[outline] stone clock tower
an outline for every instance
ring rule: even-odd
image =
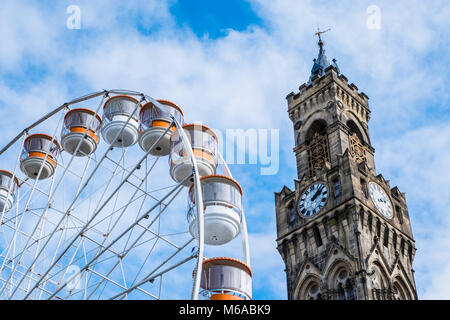
[[[286,266],[288,299],[417,299],[412,263],[416,252],[405,196],[397,187],[391,187],[389,181],[376,172],[374,154],[368,127],[370,112],[367,96],[362,92],[341,73],[334,58],[331,62],[327,59],[319,33],[319,54],[314,63],[308,82],[300,86],[298,94],[292,92],[287,96],[289,117],[293,123],[298,177],[295,181],[295,189],[291,190],[285,186],[279,193],[275,193],[277,229],[277,247]]]

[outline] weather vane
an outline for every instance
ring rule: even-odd
[[[326,29],[327,30],[320,31],[319,27],[318,25],[317,32],[313,35],[317,35],[319,39],[318,45],[320,46],[324,44],[323,43],[321,39],[321,34],[325,33],[331,30],[330,28]]]

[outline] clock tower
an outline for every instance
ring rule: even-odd
[[[293,191],[285,186],[280,192],[275,194],[277,229],[277,248],[286,266],[288,299],[354,299],[363,300],[386,299],[417,299],[416,289],[412,265],[416,249],[407,208],[405,195],[396,187],[391,187],[389,181],[376,171],[374,156],[368,125],[371,113],[366,95],[362,92],[341,73],[334,58],[330,63],[326,55],[319,31],[319,53],[314,62],[308,82],[301,85],[297,93],[292,92],[287,95],[289,117],[293,123],[298,179],[294,179],[295,187]]]

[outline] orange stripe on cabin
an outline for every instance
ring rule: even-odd
[[[193,149],[193,152],[194,156],[201,158],[203,158],[210,162],[215,166],[216,166],[216,163],[212,156],[208,153],[201,150],[195,149]]]
[[[160,120],[154,120],[152,123],[152,127],[155,127],[168,128],[170,124],[169,122]],[[170,129],[172,132],[176,130],[176,126],[172,126]]]
[[[215,294],[211,295],[211,300],[244,300],[241,297],[230,294]]]
[[[28,155],[28,157],[36,157],[43,158],[43,160],[46,156],[46,154],[41,152],[30,152]],[[55,168],[56,164],[55,161],[54,161],[52,156],[50,155],[48,155],[47,159]]]
[[[75,133],[80,133],[84,134],[86,130],[86,128],[80,127],[72,127],[70,130],[70,132]],[[87,131],[87,135],[88,135],[94,139],[97,144],[98,142],[98,138],[94,132],[95,131],[89,130]]]

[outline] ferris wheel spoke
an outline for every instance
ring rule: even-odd
[[[150,233],[159,239],[160,239],[170,245],[177,249],[179,248],[178,246],[169,240],[165,237],[161,235],[160,234],[153,231],[149,228],[138,223],[137,226],[141,227],[141,228]],[[138,247],[141,244],[137,244]]]
[[[102,251],[104,254],[105,250],[109,250],[111,246],[110,244],[109,246],[105,247],[106,248]],[[179,185],[175,188],[173,188],[175,189],[171,191],[173,192],[177,187],[178,189]],[[95,259],[96,258],[92,259],[91,263],[95,260]],[[144,215],[142,218],[143,218],[146,216]],[[150,212],[145,213],[147,214]],[[181,190],[180,188],[179,191]],[[96,255],[99,256],[101,255]],[[89,265],[88,263],[87,265]]]
[[[71,258],[70,259],[67,265],[70,266],[71,266],[78,251],[83,242],[84,242],[85,238],[83,236],[78,243]],[[64,268],[64,271],[60,277],[57,288],[59,288],[59,287],[67,273],[68,269],[69,268]]]
[[[97,224],[101,223],[104,220],[108,217],[111,217],[110,220],[106,233],[108,236],[111,232],[116,226],[126,211],[126,210],[131,203],[139,198],[134,199],[138,191],[136,188],[135,192],[130,199],[128,203],[127,203],[122,207],[118,210],[113,211],[113,214],[112,214],[101,220]],[[111,225],[112,219],[114,213],[119,211],[123,211],[121,213],[116,219],[113,225]],[[144,198],[142,200],[140,208],[138,212],[138,215],[141,211],[146,198],[143,194]],[[106,236],[104,240],[101,245],[102,246],[98,246],[100,251],[107,239]],[[147,178],[151,171],[152,170],[149,170],[144,178],[141,183]],[[156,158],[155,162],[155,164],[157,160]]]
[[[182,246],[178,249],[171,255],[154,269],[145,276],[136,284],[132,286],[126,290],[108,299],[112,300],[116,299],[123,295],[124,295],[141,286],[147,282],[151,281],[161,275],[172,270],[177,267],[197,257],[196,253],[169,267],[162,271],[157,274],[156,273],[158,270],[179,253],[188,245],[195,239],[193,237]]]
[[[106,157],[106,159],[110,161],[113,164],[122,170],[126,173],[130,173],[131,169],[126,167],[123,165],[117,162],[111,158],[110,157]],[[131,177],[135,178],[139,180],[141,180],[141,177],[137,176],[137,175],[133,173],[135,172],[131,173]],[[105,165],[104,168],[111,171],[112,170]],[[153,158],[156,160],[160,158],[158,157]]]
[[[132,282],[131,285],[132,286],[134,285],[140,273],[144,267],[147,261],[151,255],[156,245],[157,241],[155,241],[144,260],[141,264],[140,268],[136,274],[135,277]],[[136,247],[138,247],[137,245]],[[178,247],[177,249],[179,249]]]
[[[106,251],[111,247],[126,234],[131,230],[143,219],[149,214],[164,200],[170,196],[174,193],[176,194],[171,198],[170,202],[176,198],[176,197],[182,189],[181,190],[182,183],[181,183],[175,187],[156,204],[136,221],[118,236],[107,246],[97,255],[93,258],[92,258],[90,262],[84,266],[82,270],[88,268],[90,264],[94,261]],[[165,209],[166,207],[162,210],[158,214],[151,223],[150,225],[160,216]],[[55,294],[59,292],[65,286],[64,284],[61,288],[55,291]],[[187,179],[188,177],[184,178]],[[136,238],[139,239],[140,237]],[[50,299],[52,298],[51,296]]]
[[[52,274],[48,273],[47,277],[46,275],[46,280],[42,282],[39,286],[39,288],[44,287],[46,282],[44,282],[52,279],[56,277],[63,272],[69,267],[70,267],[70,264],[66,265],[68,266],[62,267],[61,267],[59,271],[57,271]],[[90,252],[94,252],[96,248],[94,248],[90,251],[86,251],[84,247],[84,242],[82,243],[83,249],[83,256],[73,259],[72,263],[76,265],[78,262],[84,259],[85,263],[87,263],[87,257]],[[114,252],[113,251],[114,255],[111,256],[106,258],[102,261],[98,261],[98,264],[112,259],[118,255]],[[57,282],[53,279],[53,284],[59,284],[62,282]],[[95,266],[95,263],[93,263],[92,266]],[[86,238],[86,240],[90,240],[88,239]]]
[[[65,227],[65,226],[69,224],[69,218],[70,220],[71,216],[67,215],[64,222],[62,224],[62,232],[61,232],[55,249],[52,255],[52,258],[50,264],[53,265],[57,253],[60,247],[63,242],[63,238],[64,239],[69,228]],[[48,280],[48,277],[46,277],[46,279],[43,284],[42,286],[44,289]]]
[[[89,269],[90,274],[97,276],[101,278],[101,282],[97,283],[94,283],[88,286],[87,285],[87,289],[91,289],[91,292],[95,292],[95,288],[93,287],[99,287],[97,286],[103,285],[102,291],[98,293],[100,297],[103,293],[108,284],[112,284],[115,287],[122,289],[122,290],[127,288],[114,280],[93,270]],[[132,290],[137,290],[141,292],[154,299],[159,300],[159,297],[151,293],[140,287],[136,288]],[[64,297],[64,299],[66,299],[76,295],[78,293],[82,292],[83,290],[84,289],[80,289],[77,291],[70,292],[68,296]],[[89,300],[89,296],[88,298],[85,300]]]

